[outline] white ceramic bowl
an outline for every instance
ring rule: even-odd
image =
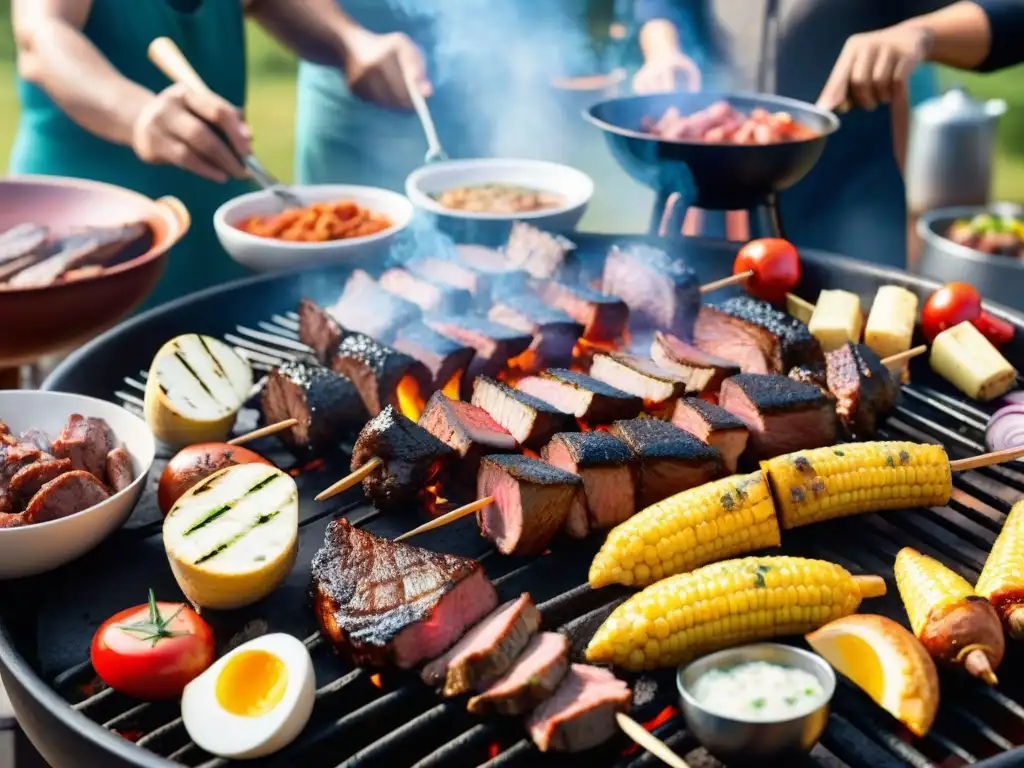
[[[323,185],[293,186],[289,189],[306,203],[351,200],[360,206],[388,216],[395,226],[373,235],[343,240],[312,243],[295,243],[254,236],[233,225],[251,216],[280,212],[283,208],[279,200],[272,192],[263,190],[242,195],[222,204],[214,214],[214,227],[221,245],[235,261],[252,270],[266,272],[338,263],[356,263],[377,258],[388,248],[393,238],[410,223],[414,210],[408,199],[401,194],[380,188],[352,185]]]
[[[572,167],[551,162],[523,159],[481,158],[437,162],[426,165],[412,172],[406,179],[406,194],[415,206],[433,217],[438,227],[460,242],[476,242],[493,245],[504,242],[513,221],[526,221],[543,230],[555,232],[566,232],[574,230],[586,210],[594,191],[594,183],[588,175]],[[561,195],[565,200],[563,207],[515,214],[472,212],[448,209],[437,203],[435,196],[452,188],[486,184],[510,184]]]
[[[64,565],[91,550],[127,520],[144,490],[155,453],[155,441],[144,421],[115,404],[81,395],[45,391],[11,390],[0,392],[0,417],[15,434],[32,427],[40,428],[52,439],[58,436],[72,414],[104,418],[132,458],[135,479],[130,486],[101,503],[68,517],[24,527],[0,530],[0,579],[34,576]]]

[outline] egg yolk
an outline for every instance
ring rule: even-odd
[[[221,707],[235,715],[253,717],[262,716],[273,710],[280,702],[287,688],[288,669],[280,658],[264,650],[247,650],[238,653],[228,660],[219,674],[216,683],[216,698]]]

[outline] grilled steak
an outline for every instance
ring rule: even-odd
[[[468,292],[478,304],[483,304],[489,299],[491,282],[488,276],[479,271],[456,260],[432,257],[412,259],[404,266],[407,270],[420,277],[427,279]]]
[[[831,395],[828,384],[826,370],[824,366],[805,366],[793,367],[789,372],[788,376],[793,380],[818,387],[823,393],[829,396]]]
[[[493,496],[495,501],[477,513],[478,522],[483,536],[494,543],[502,554],[526,556],[540,554],[565,523],[574,505],[583,505],[582,482],[578,476],[556,468],[538,460],[519,455],[492,455],[482,459],[477,484],[477,498]]]
[[[644,400],[651,406],[654,412],[666,411],[674,405],[674,401],[685,394],[688,380],[671,371],[662,368],[649,359],[622,353],[613,352],[606,354],[598,354],[594,356],[589,375],[610,385]]]
[[[549,366],[563,366],[571,363],[573,350],[583,330],[582,326],[560,310],[551,307],[532,297],[525,295],[516,295],[493,305],[488,314],[488,319],[531,335],[533,339],[528,350],[531,354],[522,356],[519,368],[531,373]]]
[[[362,487],[367,498],[381,510],[391,509],[414,501],[420,492],[439,474],[445,461],[452,453],[452,449],[389,405],[366,424],[357,437],[352,451],[351,471],[355,471],[372,458],[378,457],[383,463],[362,481]]]
[[[314,555],[312,567],[314,609],[321,630],[335,647],[357,665],[386,666],[390,662],[406,670],[445,652],[470,628],[497,606],[497,594],[478,562],[462,557],[434,552],[380,538],[356,528],[343,519],[328,523],[324,546]]]
[[[508,431],[494,420],[485,410],[473,404],[451,399],[441,392],[435,392],[429,401],[418,424],[443,443],[449,446],[460,459],[458,472],[453,474],[452,480],[461,485],[470,485],[474,491],[480,461],[484,455],[516,452],[518,447],[516,441]]]
[[[69,516],[89,508],[109,498],[110,493],[107,487],[92,473],[80,470],[72,470],[59,475],[41,486],[25,507],[24,518],[32,524],[45,522]]]
[[[28,464],[20,469],[11,477],[7,491],[10,501],[10,511],[22,512],[35,494],[47,483],[72,469],[72,462],[68,459],[45,459]]]
[[[533,341],[529,334],[486,319],[472,316],[462,317],[428,318],[424,321],[433,330],[455,341],[473,348],[476,353],[462,380],[462,395],[466,400],[470,396],[475,378],[480,375],[493,377],[505,369],[508,361],[524,352]]]
[[[516,268],[524,271],[536,278],[552,278],[563,269],[566,259],[575,249],[575,245],[564,237],[550,234],[523,222],[514,222],[511,227],[509,238],[504,250],[505,256],[509,263]]]
[[[614,422],[611,432],[629,448],[639,465],[636,509],[642,509],[675,494],[713,480],[722,475],[723,465],[719,452],[687,432],[667,422],[646,418]]]
[[[534,743],[542,752],[553,751],[573,753],[583,751],[605,742],[618,731],[614,713],[628,711],[633,696],[626,683],[618,679],[608,670],[587,665],[573,664],[561,685],[551,698],[541,703],[528,718],[527,725]]]
[[[895,406],[899,393],[899,384],[874,351],[864,345],[848,343],[826,355],[826,367],[828,388],[836,399],[835,410],[846,435],[853,440],[873,439],[877,435],[878,419],[887,415]]]
[[[717,394],[723,379],[741,372],[737,364],[723,358],[708,353],[672,335],[656,331],[650,349],[651,358],[660,367],[677,375],[687,381],[687,391],[697,393]]]
[[[486,617],[472,629],[444,655],[426,665],[421,676],[424,682],[433,686],[443,683],[442,696],[451,697],[483,690],[509,670],[515,660],[539,629],[541,617],[529,594],[523,593],[518,599],[505,603]]]
[[[297,419],[297,424],[277,435],[290,447],[320,453],[326,452],[338,444],[341,438],[358,430],[369,416],[360,393],[349,379],[324,366],[299,362],[288,362],[271,372],[261,394],[262,412],[267,423],[274,423],[291,418]]]
[[[615,420],[632,418],[638,415],[644,406],[641,399],[594,378],[571,370],[554,368],[541,372],[539,376],[521,379],[517,384],[518,389],[547,402],[589,424],[608,424]]]
[[[576,426],[573,416],[544,401],[484,376],[476,377],[473,388],[472,403],[486,411],[522,445],[538,451],[557,432],[573,430]]]
[[[598,292],[584,286],[576,286],[552,280],[550,281],[535,281],[533,288],[544,302],[564,312],[583,327],[583,338],[589,341],[600,343],[614,342],[623,336],[629,317],[629,309],[621,299]]]
[[[116,493],[129,487],[134,480],[134,470],[131,457],[125,449],[119,446],[108,453],[106,460],[106,473],[107,483],[115,494]]]
[[[142,222],[134,222],[123,225],[93,228],[69,236],[55,243],[50,251],[37,263],[21,270],[9,280],[8,285],[17,288],[39,287],[49,285],[67,273],[87,266],[107,264],[121,252],[149,232],[148,225]]]
[[[393,341],[399,329],[420,318],[421,312],[419,306],[385,290],[365,271],[356,269],[346,283],[343,293],[336,303],[327,309],[344,330],[361,332],[385,345]]]
[[[601,529],[613,527],[631,517],[635,512],[635,469],[633,455],[627,446],[611,434],[604,432],[559,433],[543,448],[542,457],[550,464],[580,476],[583,482],[588,515],[587,526],[582,531],[582,536],[586,535],[589,529]],[[580,531],[567,528],[571,535],[578,535]]]
[[[746,447],[749,436],[748,428],[740,419],[724,408],[695,397],[688,397],[678,401],[672,417],[672,424],[688,432],[718,450],[721,455],[725,471],[729,474],[736,473],[738,461]]]
[[[412,358],[361,333],[353,332],[343,337],[333,358],[331,368],[349,380],[357,389],[369,415],[375,415],[388,405],[400,406],[399,387],[410,387],[406,392],[413,402],[419,400],[419,408],[423,405],[424,394],[430,391],[432,380],[429,372],[423,365]]]
[[[70,459],[74,470],[83,470],[92,474],[98,479],[102,480],[106,478],[106,456],[116,445],[113,433],[106,421],[99,418],[87,418],[74,413],[61,434],[52,444],[53,457]]]
[[[639,331],[655,328],[666,331],[685,340],[692,339],[694,324],[701,304],[699,280],[695,272],[660,250],[649,246],[637,245],[626,248],[612,247],[605,262],[602,283],[602,292],[622,299],[629,308],[630,328]]]
[[[794,451],[831,445],[836,439],[836,415],[832,403],[817,387],[799,382],[778,374],[740,374],[724,381],[719,403],[745,423],[750,431],[745,457],[755,462]]]
[[[466,707],[472,713],[482,715],[492,713],[507,715],[523,715],[553,695],[569,670],[569,638],[557,633],[544,632],[534,636],[508,672],[483,693],[470,699]]]
[[[474,350],[466,345],[440,334],[421,322],[415,322],[401,329],[394,344],[394,348],[423,364],[432,376],[432,389],[437,390],[445,389],[450,383],[454,389],[449,394],[457,394],[459,385],[474,356]]]
[[[302,298],[299,303],[298,311],[299,319],[299,335],[300,341],[310,347],[320,362],[329,366],[338,347],[344,332],[332,315],[310,299]]]
[[[379,284],[385,290],[419,306],[423,312],[460,314],[468,311],[472,297],[468,291],[438,282],[400,267],[394,267],[385,271],[379,278]]]

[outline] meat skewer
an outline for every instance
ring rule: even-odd
[[[495,501],[494,496],[486,496],[446,513],[403,534],[395,538],[394,542],[400,542],[417,535],[444,526],[487,507]]]

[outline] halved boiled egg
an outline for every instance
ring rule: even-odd
[[[183,723],[191,739],[201,748],[214,755],[230,759],[245,759],[262,757],[278,751],[293,741],[307,724],[313,709],[315,696],[315,679],[311,656],[301,641],[287,634],[273,633],[250,641],[229,652],[185,687],[181,703]]]

